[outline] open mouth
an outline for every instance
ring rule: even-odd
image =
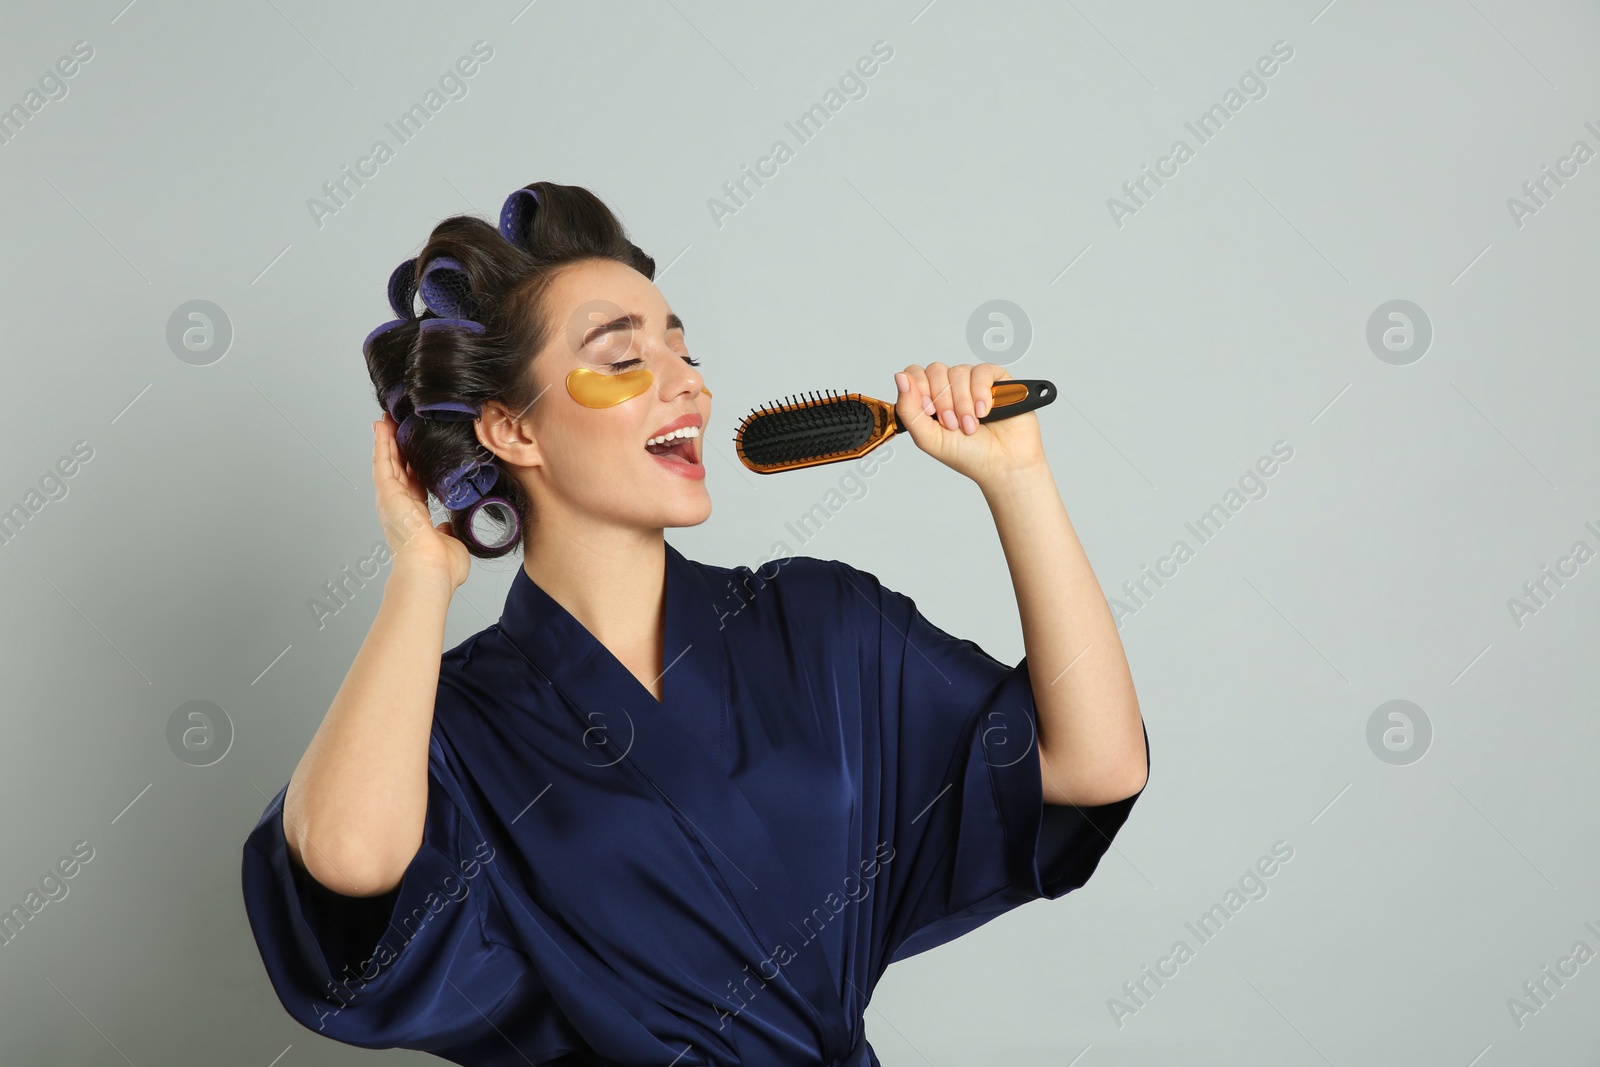
[[[667,460],[691,465],[699,463],[699,429],[691,426],[682,428],[652,439],[644,447],[653,455]]]

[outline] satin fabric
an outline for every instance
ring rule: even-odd
[[[666,545],[663,701],[657,699],[565,609],[518,568],[499,621],[443,654],[429,747],[429,795],[423,842],[399,886],[384,897],[347,898],[326,890],[288,859],[278,793],[244,844],[242,882],[246,911],[269,979],[290,1016],[325,1036],[360,1047],[421,1049],[461,1065],[593,1064],[877,1067],[862,1024],[867,1001],[888,964],[942,944],[1027,901],[1056,898],[1086,883],[1139,796],[1085,809],[1043,803],[1027,660],[1010,667],[926,620],[911,600],[842,562],[790,556],[754,571],[693,562]]]

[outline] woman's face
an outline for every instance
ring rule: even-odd
[[[631,267],[606,258],[579,262],[563,269],[545,295],[553,336],[531,362],[538,398],[520,420],[531,445],[495,450],[514,463],[530,466],[524,477],[536,516],[556,509],[571,516],[648,529],[696,525],[708,518],[712,506],[705,484],[704,437],[697,436],[678,442],[674,450],[688,453],[689,463],[679,456],[656,456],[645,445],[669,426],[692,425],[703,435],[712,403],[685,343],[684,329],[655,284]],[[580,368],[597,376],[586,395],[592,404],[618,374],[646,368],[653,379],[642,393],[607,407],[587,406],[568,390],[568,374]]]

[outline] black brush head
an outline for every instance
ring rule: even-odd
[[[744,418],[736,438],[746,459],[759,466],[785,465],[858,450],[870,440],[877,427],[873,409],[853,396],[819,395],[814,393],[806,398],[787,398],[778,405],[766,405]]]

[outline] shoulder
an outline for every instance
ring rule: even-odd
[[[472,779],[488,753],[496,752],[508,742],[506,731],[508,722],[554,722],[551,710],[558,702],[543,675],[521,653],[496,622],[472,634],[441,654],[430,732],[430,761],[441,781]]]
[[[843,561],[798,555],[768,558],[754,567],[742,564],[723,566],[690,560],[713,585],[718,580],[737,580],[749,577],[756,581],[774,583],[780,580],[798,582],[842,576],[871,576]]]
[[[863,610],[875,615],[883,596],[883,588],[875,575],[840,560],[797,555],[770,558],[754,566],[744,565],[722,566],[692,561],[705,579],[719,617],[725,622],[736,615],[748,621],[763,619],[816,622],[826,620],[839,621],[856,618]]]
[[[541,672],[524,656],[496,622],[469,636],[441,654],[434,714],[435,732],[471,733],[482,719],[501,717],[510,709],[536,710],[547,702],[548,683]]]
[[[494,623],[468,637],[453,647],[444,651],[441,658],[441,676],[446,670],[459,671],[496,656],[508,643],[501,632],[498,623]]]

